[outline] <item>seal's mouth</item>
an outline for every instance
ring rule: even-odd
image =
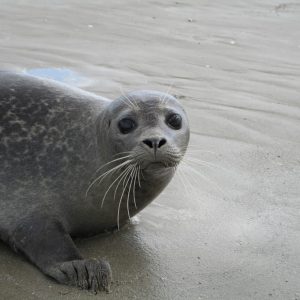
[[[166,168],[167,166],[162,162],[157,161],[149,163],[147,167],[162,168]]]

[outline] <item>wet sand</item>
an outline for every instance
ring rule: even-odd
[[[188,112],[192,129],[191,150],[173,181],[160,197],[135,218],[131,225],[115,234],[76,241],[84,257],[105,257],[110,261],[115,279],[111,294],[92,295],[88,292],[60,285],[45,277],[35,267],[0,243],[0,299],[229,299],[300,299],[300,68],[300,1],[285,3],[273,0],[227,1],[190,0],[186,1],[139,1],[135,0],[117,1],[53,1],[0,1],[0,68],[19,70],[38,68],[64,68],[73,70],[89,80],[80,82],[83,88],[109,98],[116,98],[123,91],[146,88],[156,89],[176,94]]]

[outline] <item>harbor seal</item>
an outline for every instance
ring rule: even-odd
[[[187,116],[182,107],[173,96],[155,91],[135,91],[122,96],[113,101],[95,95],[57,82],[16,73],[1,71],[0,76],[0,238],[16,251],[22,253],[45,274],[53,278],[58,282],[96,291],[109,288],[112,277],[109,263],[100,259],[84,259],[75,246],[72,237],[91,235],[121,227],[132,216],[136,214],[153,200],[168,184],[185,153],[189,140],[189,126]]]

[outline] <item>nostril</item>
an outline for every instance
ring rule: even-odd
[[[146,139],[142,141],[144,142],[143,143],[150,147],[151,148],[153,148],[153,141],[149,140],[151,139]]]
[[[164,138],[160,140],[158,144],[158,148],[159,148],[165,144],[167,143],[165,142],[167,142],[165,138]]]
[[[152,149],[153,148],[157,149],[158,148],[162,147],[167,142],[165,138],[160,139],[160,140],[156,138],[152,138],[150,139],[146,139],[142,141],[145,144],[150,148]]]

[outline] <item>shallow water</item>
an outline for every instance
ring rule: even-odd
[[[141,213],[132,225],[118,233],[106,237],[77,241],[85,257],[106,256],[112,265],[115,281],[112,294],[98,296],[106,299],[300,299],[300,107],[300,2],[281,2],[273,0],[251,1],[209,1],[205,0],[171,1],[70,1],[0,1],[0,67],[6,69],[12,69],[53,78],[80,87],[108,98],[116,98],[124,91],[146,88],[167,91],[176,95],[185,107],[190,117],[192,132],[190,152],[173,181],[161,196]],[[0,251],[0,296],[5,299],[33,298],[42,299],[91,299],[87,292],[58,285],[43,276],[31,265],[2,245]]]

